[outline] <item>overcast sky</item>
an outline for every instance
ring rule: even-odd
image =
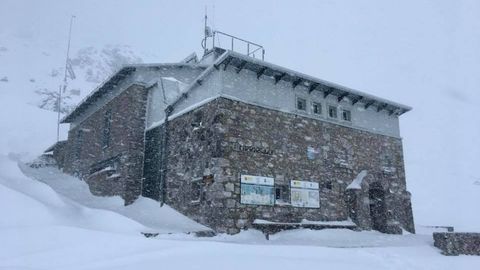
[[[468,76],[478,77],[470,68],[480,62],[479,46],[480,2],[476,1],[274,1],[107,1],[34,1],[2,0],[0,11],[0,31],[41,40],[58,42],[60,36],[66,37],[70,13],[77,16],[74,27],[73,48],[104,44],[128,44],[136,50],[153,55],[147,62],[167,62],[176,61],[193,51],[200,52],[204,7],[208,6],[211,25],[220,30],[237,35],[261,44],[266,48],[266,60],[349,86],[366,90],[407,103],[412,102],[402,92],[411,89],[426,91],[455,91],[455,84],[462,83],[462,88],[478,85],[478,81]],[[458,98],[471,98],[476,91],[466,90],[457,90]],[[429,87],[422,86],[417,83],[428,83]],[[462,82],[455,81],[459,75]],[[406,74],[415,78],[405,78]]]
[[[139,1],[21,1],[1,0],[0,5],[0,37],[12,36],[65,46],[70,14],[77,15],[73,31],[73,49],[108,44],[125,44],[146,55],[145,62],[174,62],[180,60],[193,51],[200,53],[205,4],[209,9],[210,25],[216,29],[236,35],[263,45],[266,49],[266,61],[280,65],[340,84],[412,106],[414,110],[401,117],[401,127],[406,156],[408,184],[414,195],[428,196],[427,189],[417,188],[440,183],[454,186],[457,181],[468,184],[480,179],[478,170],[480,151],[480,123],[478,119],[480,100],[480,1],[384,1],[319,1]]]

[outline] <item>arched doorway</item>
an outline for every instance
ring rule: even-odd
[[[377,230],[381,232],[386,232],[387,219],[385,201],[385,193],[381,185],[377,182],[370,185],[369,191],[370,211],[370,215],[372,223],[372,229]]]

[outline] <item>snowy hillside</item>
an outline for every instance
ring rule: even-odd
[[[57,98],[59,88],[63,83],[67,45],[66,41],[58,40],[54,42],[49,42],[28,37],[21,37],[3,34],[0,38],[0,63],[7,63],[0,66],[0,89],[22,91],[26,101],[43,109],[57,111]],[[88,46],[70,51],[70,60],[67,75],[68,87],[62,94],[63,102],[61,107],[62,113],[70,111],[79,101],[108,77],[123,66],[127,64],[143,62],[142,58],[127,45],[106,45],[98,47]]]

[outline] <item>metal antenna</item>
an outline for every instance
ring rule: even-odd
[[[63,82],[63,86],[59,87],[58,103],[57,126],[57,143],[59,140],[60,127],[61,107],[62,91],[65,92],[67,87],[67,76],[69,68],[71,69],[71,67],[69,67],[70,62],[69,61],[69,55],[71,40],[71,36],[73,21],[75,17],[73,14],[71,17],[69,29],[68,43],[67,50],[65,65],[64,77]],[[73,71],[69,71],[72,73],[73,75]]]
[[[208,48],[207,39],[212,36],[214,41],[214,32],[207,24],[208,20],[207,11],[207,6],[205,6],[204,26],[204,37],[201,44],[203,49],[204,49],[204,53],[205,55],[208,51]],[[214,48],[214,45],[213,46]]]
[[[202,47],[204,50],[204,54],[206,54],[207,50],[207,20],[208,20],[207,13],[207,6],[205,6],[204,24],[204,37],[202,41]]]

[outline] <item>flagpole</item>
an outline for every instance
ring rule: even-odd
[[[57,118],[57,142],[59,141],[60,131],[60,123],[61,109],[61,105],[62,91],[65,92],[67,87],[67,72],[69,61],[69,54],[71,41],[71,37],[73,21],[75,17],[73,14],[71,17],[69,29],[68,42],[66,58],[65,65],[64,77],[63,84],[63,88],[61,85],[59,88],[58,102],[57,107],[58,111]]]

